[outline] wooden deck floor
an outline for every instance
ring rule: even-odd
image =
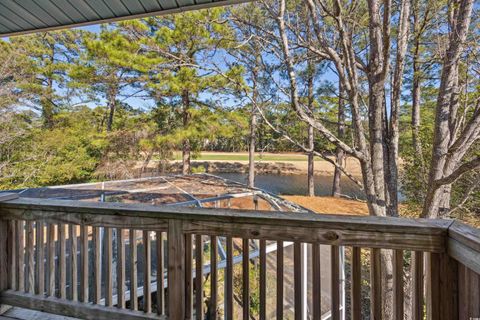
[[[80,319],[56,315],[37,311],[14,307],[10,309],[0,316],[0,320],[78,320]]]

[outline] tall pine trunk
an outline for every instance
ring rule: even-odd
[[[343,140],[345,136],[345,124],[344,103],[343,96],[344,94],[341,82],[339,82],[339,101],[338,99],[337,133],[338,137]],[[332,189],[332,197],[341,197],[341,172],[339,168],[335,166]],[[336,146],[336,151],[335,160],[338,165],[343,166],[344,156],[344,151],[340,148]]]
[[[43,128],[52,128],[54,123],[54,115],[53,92],[53,79],[52,75],[46,75],[46,91],[40,100],[42,110]],[[53,43],[50,47],[50,55],[49,59],[51,64],[54,65],[55,53],[55,46]]]
[[[112,130],[114,117],[115,113],[116,103],[115,99],[115,95],[112,91],[114,90],[108,90],[110,91],[108,95],[108,104],[107,108],[108,110],[108,114],[106,126],[107,132],[111,132]]]
[[[308,190],[308,196],[310,197],[314,197],[315,195],[314,172],[315,171],[314,164],[314,153],[309,151],[308,156],[308,166],[307,170]],[[314,128],[311,126],[309,126],[308,131],[308,148],[309,150],[313,150],[314,146]]]
[[[389,23],[385,23],[386,16],[389,19],[387,11],[383,13],[383,22],[382,24],[381,1],[375,0],[368,0],[369,18],[369,38],[371,43],[370,48],[368,80],[369,86],[368,113],[369,129],[371,174],[373,179],[375,194],[375,200],[378,204],[377,215],[382,216],[387,216],[388,194],[388,189],[386,178],[386,173],[388,161],[386,158],[385,123],[385,87],[389,64],[387,51],[390,49],[385,44],[386,38],[388,34]],[[388,26],[385,30],[382,25]]]
[[[421,82],[419,54],[420,54],[420,36],[418,28],[418,13],[415,9],[413,16],[414,22],[414,30],[415,36],[413,52],[413,60],[412,64],[413,72],[412,95],[412,111],[411,120],[412,142],[415,153],[415,159],[421,170],[423,179],[425,175],[425,164],[423,156],[423,149],[420,134],[421,115],[420,111],[421,103]]]
[[[314,171],[314,156],[313,152],[314,148],[314,130],[313,126],[309,125],[308,128],[308,148],[311,152],[308,153],[308,163],[307,176],[308,184],[308,197],[315,197]],[[314,66],[311,60],[308,60],[308,76],[307,80],[308,84],[308,105],[309,111],[313,113],[314,109],[314,72],[315,74]]]
[[[256,113],[256,108],[255,104],[252,104],[251,113],[250,124],[249,147],[249,160],[248,183],[248,187],[253,188],[255,185],[255,157],[256,135],[257,120]]]
[[[250,117],[250,122],[249,145],[249,159],[248,182],[248,187],[253,188],[255,185],[255,152],[256,142],[257,120],[257,112],[259,93],[258,94],[259,69],[261,61],[260,60],[260,55],[256,53],[255,60],[255,65],[252,71],[253,88],[252,99],[252,103]]]
[[[108,104],[108,110],[109,112],[107,120],[107,132],[111,132],[112,131],[114,115],[115,113],[115,102],[110,101]]]
[[[186,175],[191,173],[191,146],[189,138],[185,138],[182,143],[182,175]],[[186,89],[182,94],[183,112],[183,128],[186,130],[190,122],[190,100],[189,93]]]
[[[118,91],[119,91],[118,86],[118,80],[114,74],[110,79],[110,83],[107,92],[107,110],[108,112],[106,126],[107,132],[111,132],[113,128],[113,123],[116,111],[116,102]]]

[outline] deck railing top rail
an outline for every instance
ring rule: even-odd
[[[20,198],[0,203],[0,218],[7,219],[42,220],[46,222],[83,224],[93,226],[146,229],[147,230],[167,230],[169,220],[180,220],[189,222],[185,226],[185,233],[200,233],[211,235],[227,235],[235,237],[253,237],[259,239],[308,242],[335,245],[353,245],[377,248],[415,250],[433,252],[445,252],[448,229],[452,224],[453,220],[412,219],[389,217],[356,216],[346,215],[324,215],[309,213],[293,213],[265,211],[249,211],[224,209],[177,207],[165,207],[137,204],[113,203],[96,203],[71,200],[49,200],[33,198]]]

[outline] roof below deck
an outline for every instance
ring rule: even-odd
[[[211,207],[227,207],[232,209],[253,210],[258,207],[258,210],[293,212],[312,212],[294,203],[276,196],[258,188],[249,188],[243,184],[216,176],[204,173],[204,174],[157,176],[153,177],[124,180],[98,182],[72,185],[67,185],[13,190],[7,194],[16,193],[22,198],[33,198],[55,200],[77,200],[89,202],[111,202],[144,204],[158,206]],[[6,193],[0,191],[0,201]]]
[[[0,37],[12,36],[37,32],[109,22],[152,16],[169,14],[205,8],[245,2],[249,0],[12,0],[10,1],[0,1]]]

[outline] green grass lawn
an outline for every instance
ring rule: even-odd
[[[193,160],[203,161],[207,160],[212,161],[248,161],[248,154],[238,153],[224,154],[206,153],[202,153],[199,157]],[[296,155],[290,154],[277,154],[279,155],[268,154],[262,155],[258,154],[254,157],[256,161],[306,161],[308,156],[300,154]],[[181,160],[181,152],[175,152],[174,157],[175,160]],[[316,160],[320,160],[317,157]]]

